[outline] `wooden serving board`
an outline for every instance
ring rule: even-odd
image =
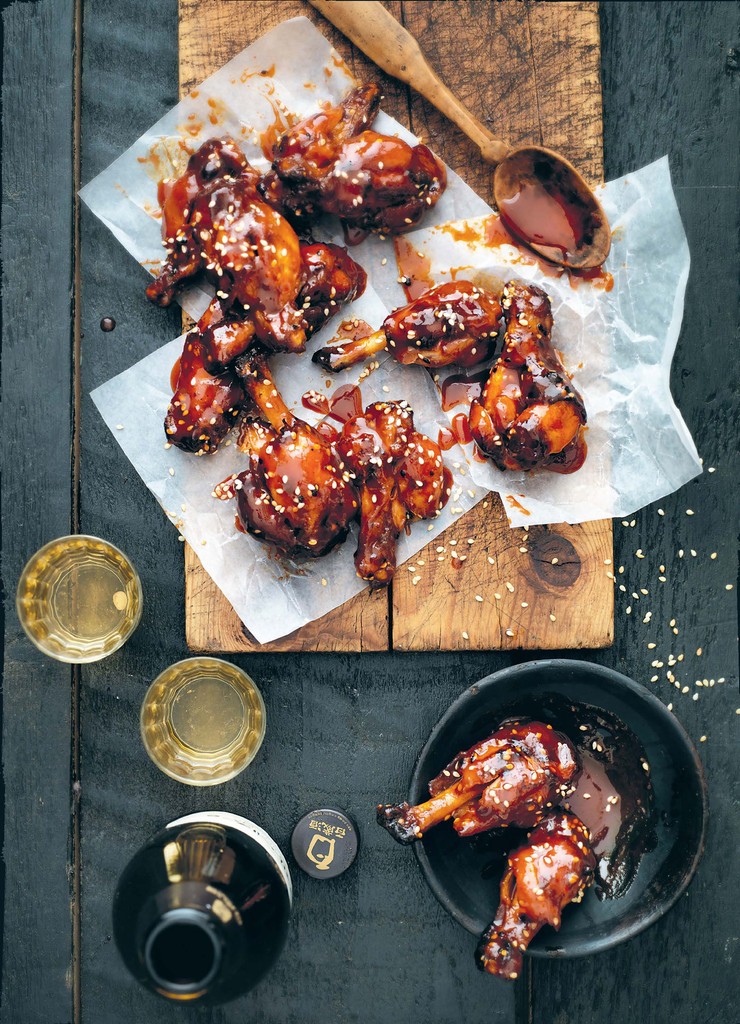
[[[324,617],[273,643],[261,646],[251,636],[190,548],[185,548],[187,644],[192,650],[212,652],[598,648],[612,645],[614,593],[611,521],[510,530],[499,498],[490,495],[412,560],[421,568],[412,572],[401,566],[389,591],[365,592]],[[599,21],[596,3],[499,2],[495,3],[409,2],[385,4],[418,40],[433,67],[482,122],[513,144],[531,140],[555,148],[576,164],[593,184],[603,178]],[[302,0],[179,0],[179,64],[182,95],[265,32],[289,17],[305,14],[329,37],[358,80],[378,80],[384,89],[384,109],[421,137],[484,197],[491,196],[491,173],[470,141],[424,100],[383,73]],[[458,570],[449,556],[456,547],[468,556]]]

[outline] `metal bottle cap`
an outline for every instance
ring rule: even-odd
[[[292,834],[291,845],[294,858],[301,869],[311,877],[319,879],[335,878],[345,872],[355,860],[358,848],[358,833],[355,825],[345,813],[337,809],[323,808],[309,812],[298,822]]]

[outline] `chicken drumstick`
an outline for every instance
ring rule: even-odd
[[[238,519],[245,530],[292,555],[322,556],[345,539],[351,522],[357,516],[358,500],[348,472],[328,442],[312,427],[292,414],[277,391],[264,355],[250,353],[237,359],[236,368],[254,410],[246,415],[237,446],[248,455],[249,465],[245,470],[216,487],[213,494],[222,499],[236,497]]]
[[[433,517],[445,504],[449,496],[450,486],[439,447],[434,441],[414,429],[413,413],[406,403],[378,402],[368,406],[363,413],[348,420],[337,443],[337,451],[361,488],[361,509],[360,530],[355,562],[358,575],[374,585],[386,585],[394,575],[396,564],[396,541],[407,520]]]
[[[469,417],[470,429],[478,448],[501,469],[530,471],[539,467],[563,473],[575,472],[582,465],[587,452],[582,429],[586,422],[586,412],[582,398],[576,390],[551,342],[552,320],[550,301],[544,291],[536,286],[512,281],[504,287],[502,302],[506,324],[504,347],[501,355],[493,367],[481,395],[472,402]]]
[[[542,819],[529,835],[525,844],[511,853],[500,886],[500,904],[493,922],[483,935],[476,953],[476,962],[481,970],[513,981],[522,973],[523,951],[546,923],[559,930],[562,911],[569,903],[580,902],[586,889],[592,883],[596,860],[592,850],[589,829],[574,815],[556,811]]]
[[[492,355],[498,332],[502,309],[497,297],[467,281],[459,280],[435,286],[404,307],[396,310],[387,317],[380,331],[356,340],[340,339],[317,351],[312,359],[334,373],[374,356],[387,347],[399,363],[441,367],[453,364],[469,367],[486,360]]]
[[[367,276],[341,247],[331,244],[301,243],[285,217],[265,203],[257,188],[259,174],[250,166],[232,138],[208,140],[189,160],[185,173],[173,182],[163,182],[160,191],[164,237],[168,256],[158,276],[147,288],[147,296],[158,305],[169,305],[180,285],[203,270],[217,289],[215,298],[198,325],[213,369],[220,368],[243,352],[253,340],[276,351],[302,351],[310,334],[317,330],[343,303],[363,293]]]
[[[427,830],[452,817],[454,831],[465,837],[503,826],[530,827],[538,821],[544,810],[552,807],[572,789],[580,770],[577,752],[568,738],[542,722],[528,721],[504,725],[485,740],[460,754],[429,783],[430,800],[413,807],[406,802],[396,805],[378,805],[377,820],[399,843],[410,844],[421,838]]]
[[[267,201],[297,222],[311,218],[318,212],[337,214],[352,234],[351,241],[359,241],[370,231],[401,233],[417,223],[425,211],[435,205],[446,187],[445,168],[425,145],[411,146],[399,138],[381,135],[368,129],[377,114],[381,96],[378,85],[370,84],[355,89],[337,106],[321,111],[296,125],[282,135],[274,150],[273,171],[263,179],[260,188]]]

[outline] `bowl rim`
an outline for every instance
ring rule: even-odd
[[[585,660],[562,658],[546,658],[528,661],[502,668],[471,684],[452,702],[435,724],[416,759],[408,787],[409,802],[414,799],[412,794],[419,782],[419,771],[428,750],[449,722],[456,717],[460,710],[479,697],[481,692],[495,689],[497,685],[519,675],[533,674],[554,668],[578,669],[603,678],[624,687],[646,703],[664,721],[672,728],[689,755],[697,778],[702,809],[702,818],[700,835],[689,869],[676,889],[642,918],[618,934],[594,941],[588,948],[579,948],[575,950],[536,948],[526,950],[527,954],[538,959],[571,958],[590,955],[613,948],[646,930],[673,907],[692,881],[705,850],[709,816],[708,789],[704,769],[695,746],[681,723],[654,694],[641,684],[615,669]],[[478,928],[472,928],[469,917],[454,905],[437,879],[422,842],[416,842],[413,849],[424,879],[438,901],[454,920],[472,934],[478,935]]]

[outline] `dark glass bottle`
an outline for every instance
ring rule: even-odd
[[[246,819],[226,812],[202,812],[174,820],[135,855],[120,877],[114,898],[113,919],[115,942],[128,969],[140,983],[162,996],[178,1002],[221,1003],[246,993],[264,976],[278,956],[286,938],[292,898],[290,871],[279,848],[265,831]]]

